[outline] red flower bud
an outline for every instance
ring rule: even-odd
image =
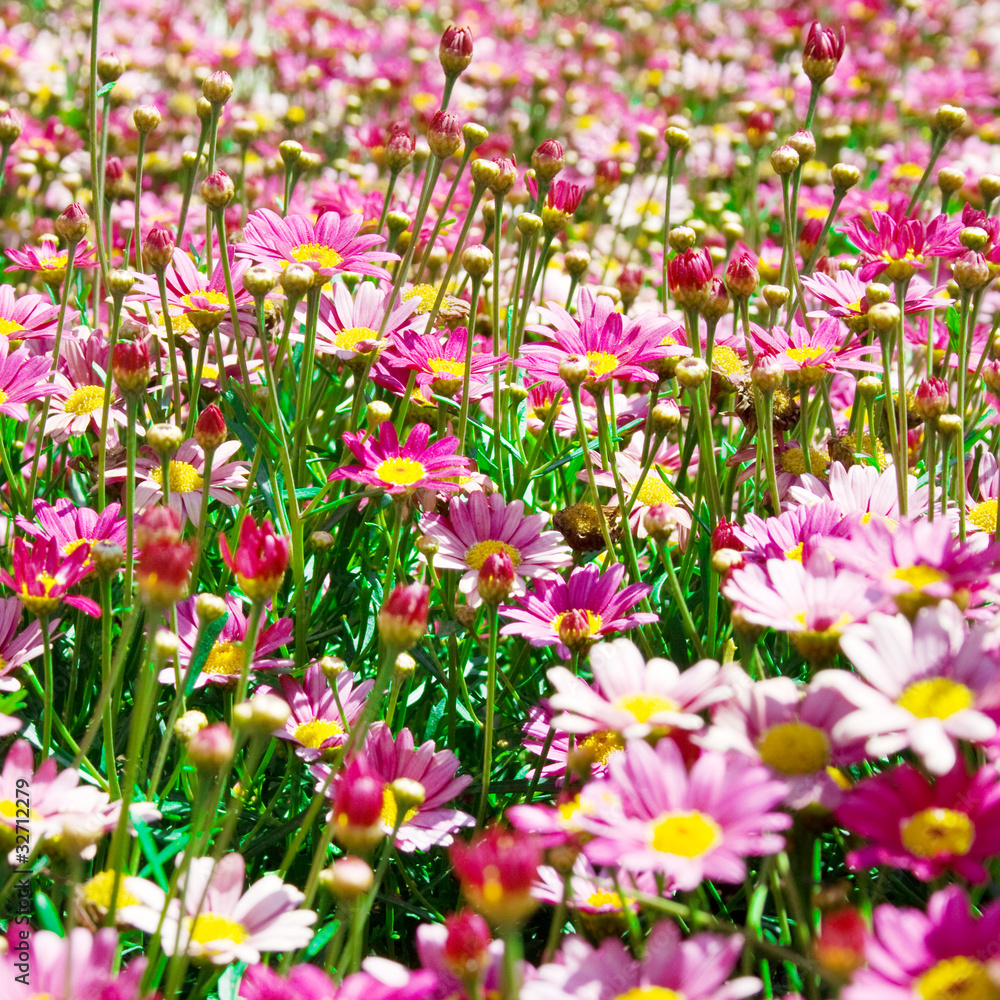
[[[384,836],[381,819],[385,801],[386,785],[355,756],[336,780],[333,793],[333,806],[330,817],[334,825],[334,834],[338,842],[349,850],[364,851],[374,846]]]
[[[148,385],[151,375],[151,363],[149,351],[144,339],[140,338],[132,341],[121,341],[116,344],[112,356],[112,368],[114,380],[124,394],[141,393]]]
[[[823,968],[846,977],[864,964],[864,950],[867,930],[863,919],[858,911],[849,907],[823,915],[820,932],[815,941],[814,948],[816,959]]]
[[[622,304],[625,309],[629,308],[640,292],[644,283],[644,274],[641,267],[624,267],[616,282],[616,286],[621,294]]]
[[[446,963],[459,978],[465,980],[478,978],[490,962],[488,950],[492,937],[488,925],[483,917],[470,910],[464,910],[459,913],[450,915],[444,920],[447,933],[444,946],[444,955]]]
[[[589,615],[586,610],[573,609],[564,614],[559,624],[559,637],[561,642],[573,652],[578,653],[584,653],[594,642]]]
[[[197,419],[194,430],[194,436],[196,441],[205,452],[213,451],[226,441],[228,434],[226,422],[221,410],[214,404],[210,404],[202,412]]]
[[[223,721],[213,725],[204,727],[191,736],[187,744],[188,758],[198,771],[207,775],[218,774],[233,757],[235,750],[235,744],[229,728]]]
[[[427,139],[432,153],[441,160],[446,159],[453,154],[462,146],[463,140],[461,127],[456,116],[447,112],[439,110],[433,118],[428,128]]]
[[[429,588],[420,584],[412,584],[407,586],[399,585],[392,590],[378,614],[378,629],[383,640],[389,647],[401,650],[409,649],[425,634],[429,609]]]
[[[385,147],[385,161],[391,170],[400,171],[411,163],[415,155],[416,139],[408,122],[396,122],[391,127],[390,135]]]
[[[737,526],[735,522],[730,522],[723,518],[721,518],[711,536],[711,552],[713,553],[722,549],[728,549],[738,551],[743,551],[745,547],[737,532]]]
[[[172,543],[180,539],[179,520],[175,512],[167,506],[158,505],[146,508],[141,515],[137,523],[135,541],[136,546],[141,549],[154,545]]]
[[[189,544],[179,541],[166,541],[143,546],[136,564],[136,574],[139,596],[143,603],[155,607],[168,607],[187,596],[194,555],[193,549]]]
[[[938,377],[932,377],[921,382],[915,393],[912,408],[914,415],[923,420],[935,418],[946,412],[950,405],[950,396],[948,384],[942,379]]]
[[[838,35],[832,29],[824,28],[817,22],[813,22],[809,30],[804,47],[803,56],[803,70],[812,82],[820,84],[832,75],[843,55],[846,41],[846,33],[843,25]]]
[[[480,595],[487,604],[497,604],[507,598],[513,589],[515,578],[513,562],[507,552],[498,552],[488,555],[479,570],[477,587]]]
[[[236,575],[239,586],[253,602],[262,602],[272,598],[280,586],[286,572],[289,560],[289,543],[287,538],[276,535],[271,520],[265,520],[259,527],[252,517],[246,516],[241,525],[239,539],[235,554],[231,553],[225,535],[221,536],[220,545],[224,562]]]
[[[557,140],[551,138],[543,141],[534,151],[531,156],[531,165],[538,176],[550,182],[563,168],[565,163],[564,149]]]
[[[105,168],[105,183],[108,188],[111,188],[119,182],[124,177],[124,166],[120,158],[116,156],[109,156],[106,161]]]
[[[473,54],[473,38],[470,28],[451,25],[444,30],[439,46],[439,59],[446,76],[453,79],[458,77],[470,64]]]
[[[757,110],[750,113],[748,117],[746,126],[748,141],[752,148],[759,149],[765,145],[771,138],[774,122],[774,116],[772,112],[764,110]]]
[[[758,259],[754,253],[741,244],[735,250],[728,264],[725,277],[726,286],[731,296],[735,299],[740,300],[748,298],[756,288],[760,279],[757,263]]]
[[[700,309],[708,297],[713,276],[713,264],[708,252],[704,247],[689,249],[667,261],[669,290],[677,303],[683,308]]]
[[[53,228],[57,235],[70,244],[76,244],[83,240],[89,229],[90,219],[84,207],[78,203],[73,203],[64,210],[55,220]]]
[[[491,191],[495,194],[505,194],[510,191],[517,180],[518,175],[514,158],[495,156],[492,161],[500,168],[499,178],[491,185]]]
[[[619,186],[621,178],[620,165],[616,159],[603,159],[596,165],[594,181],[594,187],[598,194],[603,197],[611,194]]]
[[[161,226],[155,226],[148,233],[143,244],[142,252],[144,262],[149,264],[156,273],[164,271],[171,261],[175,247],[175,241],[171,231]]]
[[[220,169],[208,176],[202,183],[200,187],[200,192],[202,199],[208,207],[214,211],[225,209],[235,197],[235,187],[233,181],[225,172]]]

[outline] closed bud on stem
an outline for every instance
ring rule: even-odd
[[[220,211],[226,208],[232,201],[235,195],[235,186],[229,175],[220,169],[209,175],[200,185],[200,194],[207,207],[214,211]]]
[[[869,308],[882,303],[887,303],[891,301],[892,292],[889,286],[880,283],[874,282],[867,287],[865,294],[865,299]]]
[[[581,385],[589,377],[590,367],[588,359],[569,354],[558,366],[558,374],[568,386]]]
[[[308,265],[300,263],[288,264],[281,274],[279,281],[282,289],[287,297],[298,300],[305,296],[314,285],[315,273]]]
[[[291,140],[284,140],[278,147],[280,157],[285,168],[289,169],[295,166],[301,157],[303,152],[303,147],[297,141]]]
[[[860,182],[861,176],[860,170],[855,165],[841,162],[834,165],[831,169],[831,176],[834,186],[835,192],[843,193],[855,186]]]
[[[950,413],[945,413],[937,418],[937,427],[939,432],[946,436],[952,436],[956,437],[963,432],[963,422],[961,418],[958,414]]]
[[[462,134],[464,142],[467,148],[474,149],[479,146],[487,140],[489,136],[489,130],[484,126],[474,122],[469,122],[462,126]]]
[[[981,175],[977,183],[977,188],[984,199],[995,200],[1000,194],[1000,174],[991,173]]]
[[[734,253],[726,269],[725,282],[730,295],[737,300],[748,299],[760,282],[756,256],[748,250],[740,250]]]
[[[90,218],[82,204],[73,203],[64,210],[56,219],[53,224],[53,228],[56,234],[68,244],[74,246],[83,240],[87,234],[90,224]]]
[[[207,122],[210,120],[212,113],[212,104],[208,99],[203,96],[197,99],[196,104],[196,113],[200,120]]]
[[[882,390],[882,383],[880,379],[873,375],[868,375],[858,380],[857,385],[857,389],[862,398],[867,401],[873,400]]]
[[[239,585],[245,594],[254,602],[263,602],[272,598],[280,586],[288,566],[289,558],[289,541],[287,537],[277,535],[271,520],[265,519],[259,526],[251,516],[245,516],[241,524],[238,543],[235,553],[231,551],[225,535],[220,535],[220,544],[223,561],[235,574]]]
[[[774,356],[759,353],[755,360],[751,373],[752,382],[762,393],[772,393],[782,386],[785,380],[785,374],[780,364]]]
[[[618,161],[608,157],[598,162],[595,169],[594,182],[594,190],[603,198],[613,193],[621,183],[621,170]]]
[[[194,433],[195,439],[205,452],[212,452],[228,439],[228,431],[226,421],[219,407],[214,404],[209,404],[200,414],[195,424]]]
[[[213,594],[199,594],[196,599],[195,604],[196,615],[200,624],[207,624],[217,620],[229,611],[224,599]]]
[[[133,110],[133,122],[137,130],[142,134],[150,134],[159,126],[162,120],[162,115],[158,108],[153,105],[142,105]]]
[[[320,882],[333,896],[342,901],[349,902],[359,899],[369,893],[374,884],[374,873],[371,868],[363,859],[348,855],[338,859],[320,874]]]
[[[187,744],[187,752],[189,760],[203,777],[217,776],[232,759],[235,751],[235,744],[228,726],[223,721],[213,725],[204,727],[189,737]]]
[[[989,282],[990,278],[990,269],[983,255],[977,251],[969,250],[952,264],[952,272],[954,280],[962,291],[969,292],[977,290]],[[964,234],[968,230],[962,230]]]
[[[331,533],[320,530],[310,532],[309,538],[309,542],[312,547],[321,552],[329,551],[335,543],[335,538]]]
[[[672,229],[668,232],[668,242],[671,249],[678,253],[683,253],[694,246],[697,240],[697,235],[694,229],[688,226],[679,226]]]
[[[789,145],[783,145],[771,152],[770,161],[773,171],[780,176],[787,176],[794,172],[800,165],[800,158],[796,150]]]
[[[686,129],[678,126],[669,126],[664,133],[664,139],[669,149],[679,152],[685,150],[690,145],[690,134]]]
[[[965,124],[967,117],[967,113],[964,108],[948,104],[944,104],[939,107],[935,113],[932,124],[934,129],[949,134],[961,129]]]
[[[678,362],[675,373],[678,383],[689,390],[698,388],[710,376],[710,370],[704,359],[693,357],[687,357]]]
[[[431,151],[439,160],[444,160],[457,152],[462,146],[462,131],[456,116],[444,111],[438,111],[433,118],[428,128],[427,139]]]
[[[591,257],[588,251],[583,248],[575,248],[564,254],[564,265],[567,272],[573,277],[580,279],[589,269],[591,262]]]
[[[481,244],[475,244],[464,248],[461,261],[463,267],[471,277],[483,277],[491,270],[494,260],[493,254],[489,247]]]
[[[652,428],[655,434],[660,436],[665,435],[679,426],[681,418],[680,410],[676,400],[669,398],[660,401],[654,406],[652,414]]]
[[[450,971],[459,979],[467,983],[478,983],[491,963],[489,948],[492,938],[489,927],[483,917],[469,910],[465,910],[445,918],[446,937],[443,952],[444,959]]]
[[[398,172],[404,169],[413,161],[416,147],[416,138],[407,122],[400,122],[393,126],[385,148],[385,161],[390,170]]]
[[[918,418],[925,421],[936,418],[946,412],[950,404],[950,395],[948,385],[942,378],[932,377],[922,381],[914,394],[911,410]]]
[[[180,743],[187,744],[192,737],[208,725],[207,717],[199,710],[189,710],[178,718],[174,726],[174,734]]]
[[[265,265],[259,264],[248,269],[243,276],[242,283],[245,290],[255,298],[262,298],[272,291],[277,283],[277,274]]]
[[[937,178],[937,183],[939,188],[943,194],[950,195],[960,190],[966,184],[966,175],[959,169],[955,167],[943,167],[938,171]]]
[[[989,241],[989,235],[985,230],[977,226],[970,226],[962,229],[959,234],[959,240],[966,249],[974,251],[981,251]]]
[[[366,406],[366,423],[373,430],[392,418],[392,407],[387,403],[380,400],[374,400]]]
[[[326,679],[331,682],[335,682],[337,678],[347,669],[347,664],[342,658],[334,656],[324,656],[318,662],[320,669]]]
[[[574,609],[565,613],[560,620],[558,631],[560,642],[573,653],[584,653],[595,643],[595,638],[592,634],[589,614],[584,610]]]
[[[112,353],[112,371],[115,382],[124,395],[143,393],[148,385],[151,377],[151,361],[148,348],[143,338],[131,341],[120,341],[116,344]]]
[[[178,636],[167,629],[161,628],[155,633],[153,654],[155,662],[161,666],[173,660],[180,647]]]
[[[878,336],[884,335],[895,331],[898,327],[900,316],[900,312],[897,306],[890,302],[880,302],[870,308],[868,313],[870,329]]]
[[[135,276],[131,271],[124,269],[112,269],[108,271],[106,278],[106,284],[113,298],[120,299],[124,297],[132,288],[135,282]]]
[[[23,128],[23,120],[18,110],[12,107],[0,113],[0,146],[7,148],[21,135]]]
[[[832,76],[843,55],[846,41],[846,32],[842,26],[838,34],[831,29],[822,27],[818,22],[813,22],[809,29],[804,46],[802,62],[804,72],[814,84],[819,84]]]
[[[499,167],[500,172],[496,181],[490,185],[490,189],[493,194],[502,196],[509,192],[517,181],[517,171],[514,159],[497,155],[492,161]]]
[[[416,660],[406,652],[398,654],[394,666],[394,676],[401,681],[410,678],[415,673],[416,667]]]
[[[801,129],[794,133],[788,140],[787,145],[794,149],[800,158],[800,162],[804,163],[813,158],[816,152],[816,142],[812,131]]]
[[[439,60],[447,78],[456,79],[470,64],[473,56],[473,40],[471,29],[450,24],[445,30],[439,44]]]
[[[701,308],[701,314],[708,321],[717,321],[729,311],[729,298],[726,287],[722,280],[718,278],[713,278],[706,301]]]
[[[658,542],[667,542],[676,530],[677,526],[677,518],[676,513],[668,504],[660,503],[651,506],[646,512],[643,519],[643,525],[648,535]]]
[[[114,52],[109,51],[99,55],[97,61],[97,73],[103,85],[118,80],[125,71],[125,66],[121,58]]]
[[[217,108],[221,107],[227,103],[233,94],[233,81],[229,73],[223,70],[217,70],[206,78],[202,88],[204,98]]]
[[[400,650],[407,650],[417,643],[426,631],[429,608],[429,588],[420,584],[397,585],[390,593],[378,614],[377,622],[380,635],[384,643],[390,648]]]
[[[139,518],[136,528],[135,545],[141,549],[154,546],[173,543],[180,540],[179,520],[176,514],[168,507],[158,505],[145,509]]]
[[[517,216],[516,223],[517,230],[522,237],[531,237],[536,235],[541,229],[543,225],[543,220],[537,214],[526,212],[522,212]]]
[[[470,173],[475,184],[481,187],[490,188],[498,181],[500,174],[500,168],[495,161],[480,158],[472,161],[470,165]]]
[[[477,586],[480,595],[485,602],[492,605],[498,604],[509,596],[514,586],[515,578],[513,562],[507,553],[502,551],[489,554],[479,569]]]
[[[183,440],[183,430],[172,423],[159,423],[150,427],[147,433],[147,442],[161,460],[170,459],[175,454]]]
[[[267,736],[283,728],[291,712],[286,701],[279,696],[266,693],[257,693],[250,699],[233,708],[233,717],[240,727],[252,735]]]
[[[143,243],[143,260],[158,274],[164,271],[171,262],[175,246],[174,238],[171,231],[161,226],[155,226],[148,233]]]
[[[790,295],[789,289],[782,285],[768,284],[760,290],[766,304],[772,309],[779,309],[783,307],[787,304]]]
[[[124,554],[122,547],[118,544],[107,540],[102,540],[94,543],[91,547],[91,559],[98,574],[106,578],[119,570],[123,564]]]
[[[557,140],[550,138],[543,141],[533,152],[531,156],[531,165],[538,177],[551,182],[563,169],[565,162],[565,157],[562,145]]]

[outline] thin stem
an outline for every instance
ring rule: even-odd
[[[491,602],[487,608],[489,627],[489,640],[487,662],[487,695],[484,734],[484,753],[480,800],[477,818],[477,828],[481,828],[484,823],[488,801],[488,792],[490,783],[492,759],[497,670],[497,648],[499,628],[498,606]]]

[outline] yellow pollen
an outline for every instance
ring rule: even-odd
[[[0,817],[13,821],[18,817],[18,812],[19,806],[12,800],[6,799],[0,801]],[[28,818],[29,824],[40,820],[41,816],[37,811],[29,807],[29,813]],[[20,817],[24,821],[24,815],[22,810]],[[23,802],[20,807],[23,810]]]
[[[639,986],[618,995],[612,1000],[685,1000],[684,995],[664,987],[654,986]]]
[[[333,338],[336,347],[346,350],[356,350],[359,343],[363,341],[378,341],[377,331],[367,327],[352,327],[341,330]]]
[[[965,856],[969,851],[975,837],[975,829],[968,815],[963,812],[944,808],[927,808],[900,823],[901,842],[911,853],[919,857],[934,858],[943,855]]]
[[[89,414],[103,407],[104,388],[96,385],[88,385],[77,389],[69,396],[64,405],[65,411],[77,415]]]
[[[82,892],[85,899],[90,903],[104,910],[109,910],[111,902],[111,898],[115,875],[114,871],[103,871],[92,878],[82,886]],[[116,909],[122,909],[122,907],[139,905],[139,899],[124,889],[124,879],[119,881]]]
[[[736,375],[742,373],[744,366],[739,356],[731,347],[724,345],[714,345],[712,353],[712,369],[725,375]]]
[[[8,398],[7,393],[0,389],[0,405],[4,404]]]
[[[217,675],[238,675],[242,669],[243,657],[243,651],[240,643],[224,642],[216,642],[210,651],[202,670],[203,673]]]
[[[637,495],[637,503],[641,506],[653,506],[660,503],[664,503],[674,507],[678,505],[677,496],[667,483],[655,474],[649,474],[645,479]],[[629,488],[634,490],[634,484],[630,484]]]
[[[990,499],[975,505],[968,513],[969,520],[980,530],[992,533],[996,532],[997,525],[998,503],[997,499]]]
[[[775,725],[766,730],[758,741],[758,748],[763,762],[783,774],[792,776],[811,774],[826,767],[829,761],[830,745],[827,736],[821,729],[802,722],[789,722]]]
[[[845,308],[849,309],[853,314],[861,315],[861,304],[860,300],[855,301],[855,302],[847,304]]]
[[[46,271],[65,271],[67,265],[68,255],[65,251],[51,256],[39,259],[40,267]]]
[[[944,719],[972,706],[974,699],[973,692],[966,686],[943,677],[937,677],[918,681],[908,686],[897,701],[900,706],[918,718],[933,718]]]
[[[612,755],[624,749],[624,742],[618,734],[608,731],[598,731],[589,735],[578,741],[578,747],[589,752],[595,762],[605,766]]]
[[[207,289],[185,295],[180,298],[186,307],[185,312],[197,314],[208,314],[225,310],[228,306],[227,294],[216,290]],[[200,303],[196,305],[193,301],[195,297],[208,302],[210,306],[218,306],[219,310],[207,308]]]
[[[606,352],[588,351],[587,356],[592,374],[597,377],[608,374],[613,371],[618,367],[619,363],[617,356]]]
[[[722,830],[713,819],[697,811],[667,813],[653,825],[651,846],[654,850],[689,858],[701,856],[711,850],[722,838]]]
[[[429,358],[427,362],[429,368],[431,372],[437,375],[450,375],[456,379],[460,379],[464,378],[465,372],[465,366],[464,362],[455,359],[438,356],[439,357]]]
[[[782,470],[793,475],[802,475],[806,471],[804,455],[801,448],[793,447],[787,449],[780,454],[779,461]],[[809,448],[813,474],[819,476],[825,471],[829,463],[829,458],[825,453],[815,448]]]
[[[382,482],[397,486],[410,486],[426,476],[426,469],[422,464],[414,460],[400,456],[382,461],[375,469],[375,474]]]
[[[326,740],[345,732],[343,726],[336,720],[325,718],[315,718],[299,725],[294,729],[294,736],[303,746],[313,749],[319,749]]]
[[[432,309],[439,290],[437,286],[425,283],[414,286],[403,294],[403,299],[407,300],[415,297],[419,299],[419,304],[416,310],[417,315],[428,313]]]
[[[384,825],[391,829],[395,826],[398,815],[398,808],[394,797],[387,786],[383,792],[383,805],[380,817]],[[411,807],[404,815],[403,822],[399,825],[404,825],[415,817],[418,811],[417,807]]]
[[[587,633],[591,636],[598,634],[602,627],[602,617],[588,609],[576,609],[585,611],[587,618],[589,632]],[[567,611],[558,614],[550,623],[554,632],[558,635],[562,621],[569,612]]]
[[[522,558],[520,551],[515,547],[505,542],[494,540],[485,540],[475,544],[466,551],[465,559],[470,568],[477,570],[481,569],[487,558],[491,555],[502,552],[507,554],[515,568],[521,564]]]
[[[201,914],[197,917],[191,930],[191,939],[200,944],[204,945],[214,941],[229,941],[240,944],[246,941],[250,935],[246,928],[241,924],[224,915],[210,912]]]
[[[335,268],[341,264],[343,258],[334,248],[318,243],[305,243],[296,247],[291,251],[291,255],[297,262],[314,263],[321,269],[330,268]]]
[[[920,977],[914,985],[921,1000],[1000,1000],[1000,988],[982,963],[967,956],[956,956],[939,962]]]
[[[91,546],[98,540],[89,538],[83,538],[79,539],[76,539],[64,545],[62,548],[63,553],[67,556],[71,555],[77,549],[83,545]]]
[[[891,574],[894,579],[902,580],[918,591],[929,585],[945,580],[945,573],[921,563],[907,567],[898,568]]]
[[[804,542],[801,542],[796,545],[784,553],[786,558],[802,563],[803,559]]]
[[[623,904],[622,897],[616,892],[600,889],[590,894],[587,898],[588,904],[595,908],[612,907],[617,910],[623,909]]]
[[[173,493],[188,493],[202,488],[204,480],[190,463],[171,460],[169,466],[169,490]],[[162,466],[155,466],[150,473],[150,477],[157,485],[162,486]]]
[[[633,692],[617,698],[613,703],[615,708],[628,712],[640,723],[645,723],[654,715],[662,712],[675,711],[679,708],[677,703],[660,695],[643,692]]]
[[[15,321],[6,318],[0,317],[0,335],[9,337],[13,334],[23,331],[25,328],[20,324]]]

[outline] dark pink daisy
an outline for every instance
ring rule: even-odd
[[[458,327],[445,335],[409,333],[395,340],[386,350],[386,359],[388,363],[416,373],[416,382],[421,388],[425,397],[435,394],[452,395],[463,385],[466,374],[466,359],[470,334],[466,327]],[[482,351],[475,351],[475,343],[469,358],[470,398],[477,399],[492,390],[491,374],[506,364],[509,355],[502,353],[498,356]]]
[[[7,284],[0,286],[0,336],[8,340],[18,341],[47,336],[54,335],[58,314],[58,306],[53,304],[48,296],[30,293],[15,297],[13,286]]]
[[[314,224],[302,215],[291,215],[283,219],[270,209],[259,209],[250,215],[243,233],[243,242],[236,247],[239,256],[263,263],[271,263],[283,270],[289,263],[305,263],[320,277],[328,279],[337,273],[345,272],[387,278],[389,273],[376,262],[400,260],[398,255],[369,249],[385,241],[384,237],[373,234],[357,236],[364,220],[360,214],[341,216],[334,211],[325,212]]]
[[[43,651],[43,643],[40,623],[36,620],[31,621],[24,629],[20,629],[25,608],[17,597],[0,598],[0,692],[10,692],[20,690],[21,684],[12,674],[20,667],[41,655]],[[50,619],[47,626],[51,637],[58,626],[59,619]]]
[[[179,248],[175,248],[171,262],[164,272],[168,303],[175,333],[202,326],[210,328],[229,318],[230,308],[223,265],[220,260],[210,277],[198,270],[189,256]],[[243,288],[242,275],[252,264],[247,260],[236,261],[234,248],[228,248],[234,293],[237,309],[243,312],[248,322],[252,320],[254,313],[253,297]],[[181,318],[187,321],[178,328],[176,320]]]
[[[62,601],[94,617],[100,617],[100,606],[90,598],[68,595],[67,590],[88,574],[85,565],[90,553],[80,546],[68,556],[64,556],[57,541],[52,538],[40,538],[30,545],[20,538],[13,540],[13,576],[0,569],[0,581],[16,593],[27,610],[38,617],[47,617],[54,613]]]
[[[590,638],[596,640],[603,636],[658,620],[655,614],[631,611],[652,590],[647,584],[635,583],[619,591],[625,568],[620,562],[613,565],[603,574],[596,563],[574,569],[568,580],[536,580],[534,591],[529,592],[515,605],[502,605],[499,612],[512,622],[502,628],[501,635],[525,637],[532,646],[556,645],[558,655],[564,659],[570,659],[570,651],[560,638],[560,626],[569,612],[581,612],[581,623],[585,617]]]
[[[363,438],[349,432],[344,434],[344,441],[361,464],[339,468],[330,475],[329,479],[349,479],[366,484],[394,495],[404,494],[419,488],[429,488],[441,491],[454,492],[460,487],[456,479],[470,472],[470,461],[456,453],[457,437],[448,437],[429,445],[431,427],[421,422],[412,428],[404,445],[400,445],[394,425],[388,421],[379,426],[377,441],[373,435]]]
[[[27,348],[19,348],[11,354],[8,338],[0,336],[0,413],[21,421],[28,420],[28,411],[24,403],[40,399],[54,392],[56,388],[47,382],[51,369],[51,359],[45,355],[30,357]]]
[[[34,521],[19,515],[16,519],[17,526],[28,534],[37,537],[54,539],[64,555],[70,555],[79,547],[86,546],[87,558],[83,567],[89,570],[93,567],[89,556],[94,543],[101,541],[114,543],[125,549],[127,529],[125,518],[120,515],[121,504],[117,503],[108,504],[100,514],[88,507],[77,507],[69,498],[58,498],[53,506],[40,498],[34,502]]]
[[[966,252],[958,237],[964,225],[960,222],[950,220],[944,215],[939,215],[927,224],[912,218],[895,219],[887,212],[875,210],[870,213],[875,232],[866,227],[861,218],[855,217],[844,224],[838,231],[861,250],[860,265],[856,273],[860,281],[868,281],[887,270],[891,280],[905,280],[935,257],[954,258]]]
[[[44,284],[58,285],[64,278],[68,262],[68,250],[58,248],[58,239],[54,235],[46,234],[40,238],[39,247],[23,247],[18,250],[10,249],[4,251],[12,263],[4,271],[8,273],[23,270],[39,273]],[[74,268],[78,270],[97,267],[96,250],[87,241],[83,241],[77,247],[74,257]]]
[[[774,326],[768,331],[755,324],[751,324],[751,333],[756,352],[775,359],[793,386],[804,387],[815,385],[828,375],[838,371],[877,371],[881,366],[865,358],[877,347],[865,346],[842,349],[843,331],[840,323],[832,318],[820,322],[811,333],[806,328],[794,322],[788,330],[780,326]]]

